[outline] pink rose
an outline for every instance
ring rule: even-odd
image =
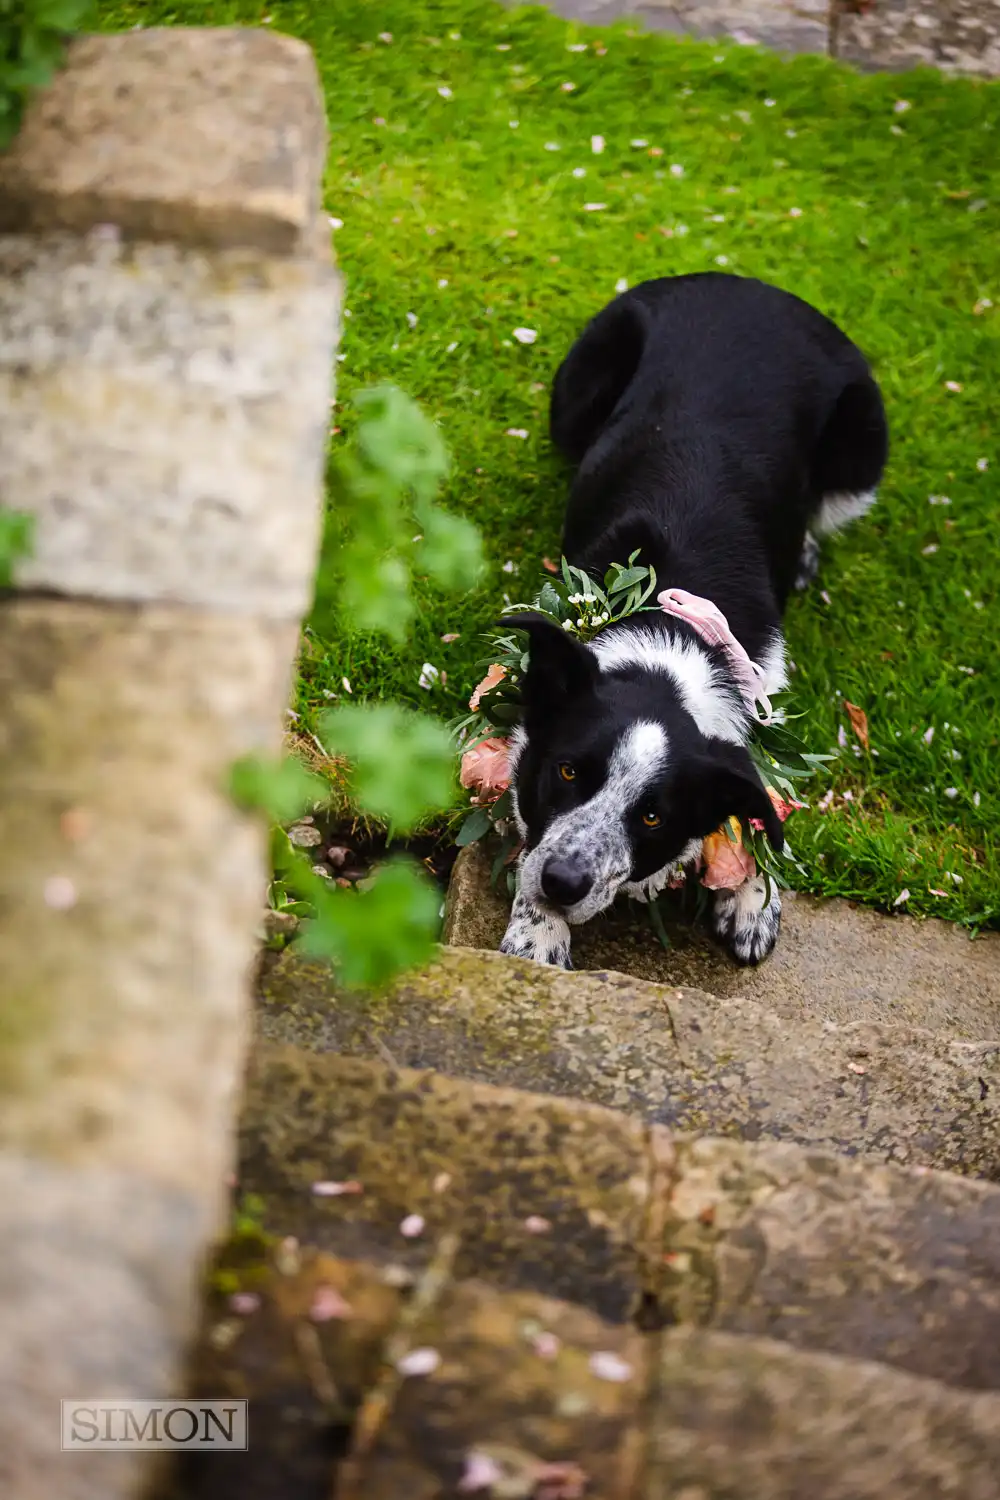
[[[507,670],[504,666],[493,663],[482,681],[478,684],[469,701],[469,708],[474,711],[478,709],[483,696],[493,690],[503,679],[507,674]]]
[[[736,843],[730,839],[724,828],[704,839],[702,854],[705,866],[700,882],[710,890],[735,889],[756,875],[756,865],[752,856],[742,844],[737,820],[731,818],[730,823],[736,833]]]
[[[507,789],[510,779],[510,772],[508,756],[508,741],[500,738],[492,738],[484,741],[462,755],[460,778],[462,787],[480,792],[488,798],[495,798]]]
[[[785,800],[775,788],[768,786],[766,790],[779,819],[782,823],[786,820],[793,810],[804,808],[806,805],[793,799],[791,802]],[[763,821],[756,819],[751,819],[750,824],[752,829],[757,832],[765,831]]]

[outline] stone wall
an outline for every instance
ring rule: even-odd
[[[553,8],[566,16],[603,24],[622,17],[634,17],[651,28],[704,37],[730,37],[744,45],[759,44],[789,52],[825,53],[865,69],[901,70],[920,65],[936,66],[947,72],[984,77],[1000,76],[1000,0],[550,0]]]
[[[79,40],[0,165],[0,505],[35,516],[35,547],[0,609],[0,1291],[0,1492],[8,1500],[132,1495],[143,1474],[124,1454],[59,1454],[59,1398],[161,1395],[176,1381],[202,1250],[219,1225],[230,1161],[233,1102],[244,1056],[247,981],[265,882],[263,832],[230,804],[227,769],[240,754],[277,752],[301,613],[310,600],[340,299],[320,198],[326,128],[314,61],[302,43],[261,31],[149,31]]]

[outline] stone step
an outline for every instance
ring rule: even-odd
[[[263,1197],[272,1229],[339,1255],[419,1271],[446,1234],[459,1236],[454,1275],[487,1279],[499,1290],[528,1291],[580,1304],[610,1323],[704,1328],[756,1338],[767,1336],[811,1352],[878,1361],[901,1371],[975,1389],[1000,1389],[1000,1188],[941,1172],[899,1168],[784,1144],[680,1136],[598,1106],[356,1059],[257,1043],[248,1077],[240,1133],[240,1186]],[[359,1189],[331,1196],[315,1183],[352,1183]]]
[[[403,1496],[452,1496],[470,1455],[481,1454],[511,1471],[530,1472],[532,1460],[566,1465],[564,1495],[586,1495],[594,1500],[805,1500],[882,1500],[887,1496],[996,1500],[1000,1402],[996,1397],[972,1396],[860,1361],[805,1354],[769,1341],[677,1330],[656,1341],[628,1337],[550,1299],[505,1294],[468,1282],[448,1293],[414,1332],[422,1347],[434,1349],[441,1362],[425,1379],[404,1381],[370,1451],[352,1465],[337,1500],[397,1500]],[[523,1331],[537,1326],[560,1340],[560,1351],[549,1364],[535,1354]],[[600,1378],[595,1369],[626,1376],[617,1383]]]
[[[915,1027],[868,1022],[836,1024],[800,1008],[794,1016],[777,1013],[755,999],[716,999],[701,991],[668,987],[613,973],[570,973],[493,953],[446,949],[427,970],[407,976],[379,1002],[338,993],[329,968],[283,953],[266,966],[258,985],[257,1029],[262,1037],[320,1050],[370,1058],[627,1109],[648,1121],[686,1132],[773,1139],[995,1178],[1000,1176],[1000,1044],[955,1041]]]
[[[192,1365],[191,1395],[250,1398],[251,1449],[246,1453],[205,1454],[166,1475],[156,1500],[331,1500],[438,1500],[469,1492],[473,1476],[503,1480],[479,1494],[579,1496],[598,1500],[728,1500],[735,1495],[771,1500],[881,1500],[885,1498],[995,1500],[1000,1451],[1000,1397],[960,1391],[863,1361],[804,1352],[771,1340],[681,1328],[653,1335],[603,1321],[591,1310],[531,1292],[502,1291],[480,1280],[455,1280],[448,1236],[443,1249],[409,1293],[388,1286],[381,1267],[284,1244],[269,1266],[253,1267],[252,1309],[235,1318],[222,1297],[211,1297]]]
[[[984,934],[975,941],[947,922],[889,916],[837,899],[821,901],[803,895],[785,895],[780,940],[773,956],[757,970],[739,968],[688,922],[666,920],[672,948],[662,949],[642,908],[617,910],[573,931],[573,960],[577,970],[613,969],[663,983],[700,989],[721,997],[743,996],[760,1002],[779,1015],[793,1017],[808,1014],[837,1022],[864,1021],[896,1022],[941,1031],[970,1040],[1000,1040],[1000,934]],[[478,844],[462,850],[451,877],[443,938],[449,945],[496,950],[505,930],[510,903],[490,887],[490,853]]]

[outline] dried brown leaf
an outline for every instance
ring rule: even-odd
[[[844,706],[848,714],[853,731],[864,749],[868,751],[870,747],[868,721],[865,711],[845,699]]]

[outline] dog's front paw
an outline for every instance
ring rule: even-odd
[[[570,929],[567,923],[559,917],[545,913],[524,900],[519,893],[515,899],[509,924],[500,946],[500,952],[567,969],[572,969],[570,953]]]
[[[712,930],[737,962],[743,965],[756,965],[768,957],[775,947],[780,929],[781,903],[777,887],[771,881],[769,901],[767,895],[767,883],[759,874],[735,889],[717,891],[712,912]]]

